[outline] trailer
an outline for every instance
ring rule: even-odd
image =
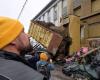
[[[32,21],[30,29],[29,34],[30,35],[38,42],[42,44],[47,50],[48,51],[54,55],[55,55],[62,40],[63,40],[63,36],[62,36],[58,33],[56,31],[52,31],[54,30],[49,27],[51,26],[50,23],[46,23],[42,21]],[[55,27],[54,25],[53,27]]]

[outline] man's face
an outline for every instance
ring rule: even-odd
[[[25,55],[27,53],[32,51],[32,47],[30,43],[29,37],[23,30],[22,32],[18,38],[17,41],[18,45],[17,43],[18,47],[19,52],[20,50],[20,55]]]

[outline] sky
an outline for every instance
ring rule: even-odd
[[[52,0],[28,0],[26,5],[25,6],[23,11],[19,19],[24,26],[25,27],[25,31],[27,34],[30,24],[30,20],[32,20],[41,10],[42,9]],[[13,18],[17,19],[18,16],[22,8],[24,3],[25,3],[26,0],[0,0],[0,16],[4,16]]]

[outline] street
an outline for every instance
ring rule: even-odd
[[[51,80],[74,80],[66,76],[62,73],[62,66],[56,65],[55,68],[55,70],[51,71]]]

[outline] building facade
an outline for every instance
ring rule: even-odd
[[[81,23],[80,30],[81,31],[80,36],[81,42],[81,46],[88,46],[92,48],[94,48],[100,46],[100,0],[81,0],[80,8],[79,6],[77,9],[74,9],[75,16],[76,15],[80,16]]]
[[[46,5],[46,7],[41,10],[40,13],[39,13],[32,19],[34,20],[38,20],[47,22],[51,22],[57,26],[66,26],[66,31],[68,31],[68,34],[65,35],[71,34],[73,34],[69,36],[71,36],[73,40],[77,41],[76,39],[78,39],[78,42],[80,44],[76,44],[79,45],[81,48],[81,46],[98,47],[100,44],[100,0],[51,0],[51,2],[50,3]],[[80,28],[77,28],[73,27],[74,25],[70,27],[71,28],[71,32],[69,29],[69,25],[70,22],[69,15],[74,15],[79,17],[80,21],[81,22],[77,24],[80,24]],[[80,37],[77,38],[76,34],[79,34]],[[77,46],[73,46],[74,49]],[[75,35],[73,32],[73,31],[75,32],[76,31]],[[77,49],[78,51],[79,46]],[[74,50],[73,51],[77,50],[76,49]]]
[[[51,0],[51,2],[43,9],[41,11],[38,15],[35,16],[34,20],[38,20],[47,22],[51,22],[57,26],[60,26],[61,24],[61,22],[62,16],[66,16],[67,14],[67,7],[66,9],[67,4],[66,0]]]

